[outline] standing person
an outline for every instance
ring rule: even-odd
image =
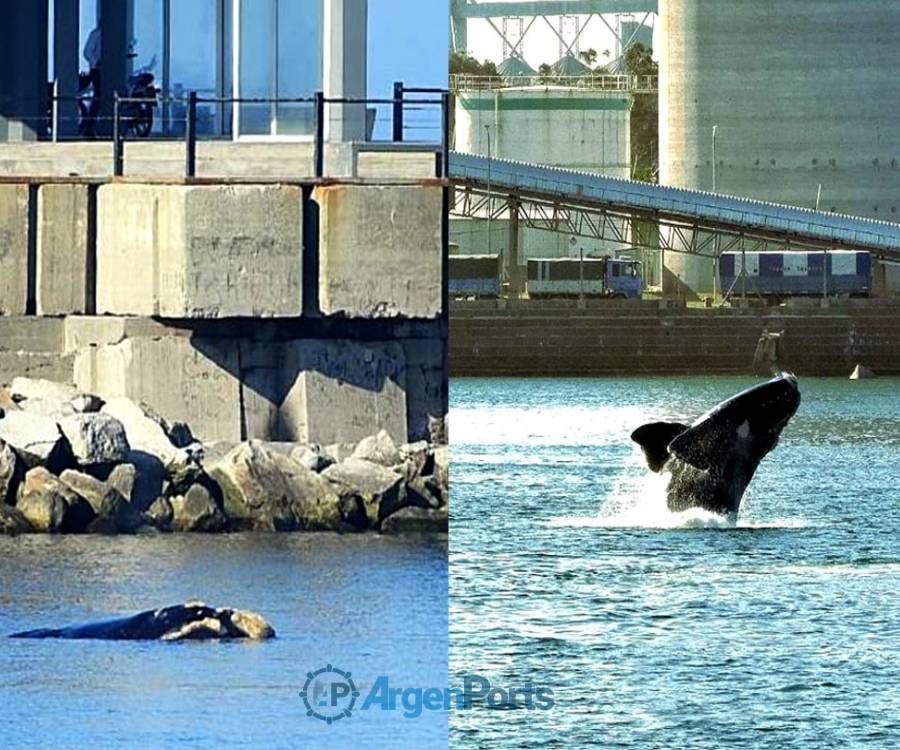
[[[101,101],[101,82],[100,71],[101,49],[101,26],[99,18],[96,26],[90,33],[85,43],[83,55],[89,66],[88,76],[83,88],[90,84],[92,88],[92,96],[85,124],[82,130],[83,135],[94,135],[96,131],[96,123]]]

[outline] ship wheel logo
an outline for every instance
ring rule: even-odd
[[[300,695],[306,708],[307,715],[325,722],[329,725],[341,719],[350,717],[357,699],[360,695],[349,671],[345,671],[328,664],[324,667],[307,673],[307,678]]]

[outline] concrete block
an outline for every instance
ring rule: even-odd
[[[98,189],[97,286],[97,311],[101,313],[189,318],[249,316],[264,317],[293,317],[302,314],[302,219],[301,190],[298,186],[272,185],[209,186],[113,184]]]
[[[402,343],[406,364],[407,428],[410,441],[429,439],[429,420],[444,418],[446,411],[447,388],[444,379],[444,362],[447,355],[444,342],[440,337],[436,336],[431,338],[403,339]]]
[[[58,315],[87,312],[89,261],[89,188],[85,185],[63,184],[47,184],[39,187],[37,205],[37,240],[36,297],[38,315]]]
[[[220,339],[189,338],[182,336],[164,336],[158,338],[144,337],[128,338],[118,343],[83,347],[75,355],[75,383],[79,389],[107,399],[124,396],[138,403],[145,403],[170,422],[186,421],[197,438],[205,441],[241,439],[241,409],[237,342]]]
[[[320,304],[323,314],[369,318],[396,317],[433,318],[439,315],[441,303],[441,265],[442,189],[435,185],[383,186],[334,185],[316,188],[315,197],[320,206]]]
[[[29,217],[29,188],[27,184],[0,184],[0,314],[20,315],[26,313],[26,303],[28,292],[28,239]]]
[[[293,433],[283,438],[300,442],[325,444],[356,441],[385,429],[398,444],[407,442],[406,367],[402,346],[394,342],[362,344],[357,342],[297,340],[286,346],[286,375],[297,374],[281,406],[279,413],[281,425],[289,426]]]
[[[83,316],[69,315],[59,322],[64,326],[63,345],[65,353],[73,353],[83,347],[118,343],[130,337],[150,337],[179,336],[190,338],[192,334],[191,329],[173,327],[152,318],[113,316]]]
[[[289,340],[274,346],[268,343],[246,342],[241,346],[244,415],[249,437],[323,444],[357,441],[386,428],[397,444],[407,441],[406,364],[402,347],[396,342],[362,343],[344,340],[304,340]]]

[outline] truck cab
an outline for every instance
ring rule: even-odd
[[[642,283],[640,273],[640,262],[626,259],[607,259],[607,264],[605,277],[607,290],[607,294],[612,297],[640,299],[642,294]]]

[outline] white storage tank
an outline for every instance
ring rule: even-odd
[[[660,60],[660,180],[663,184],[713,190],[713,125],[716,129],[715,189],[720,192],[814,208],[821,184],[821,209],[900,222],[900,123],[896,98],[897,62],[900,57],[900,3],[889,0],[780,0],[776,3],[741,0],[660,0],[659,56]],[[711,261],[670,254],[671,267],[692,289],[712,283]]]
[[[540,86],[507,88],[484,91],[461,92],[456,98],[456,149],[463,152],[487,155],[489,138],[491,156],[588,171],[626,178],[630,176],[630,112],[633,100],[629,93],[564,87]]]

